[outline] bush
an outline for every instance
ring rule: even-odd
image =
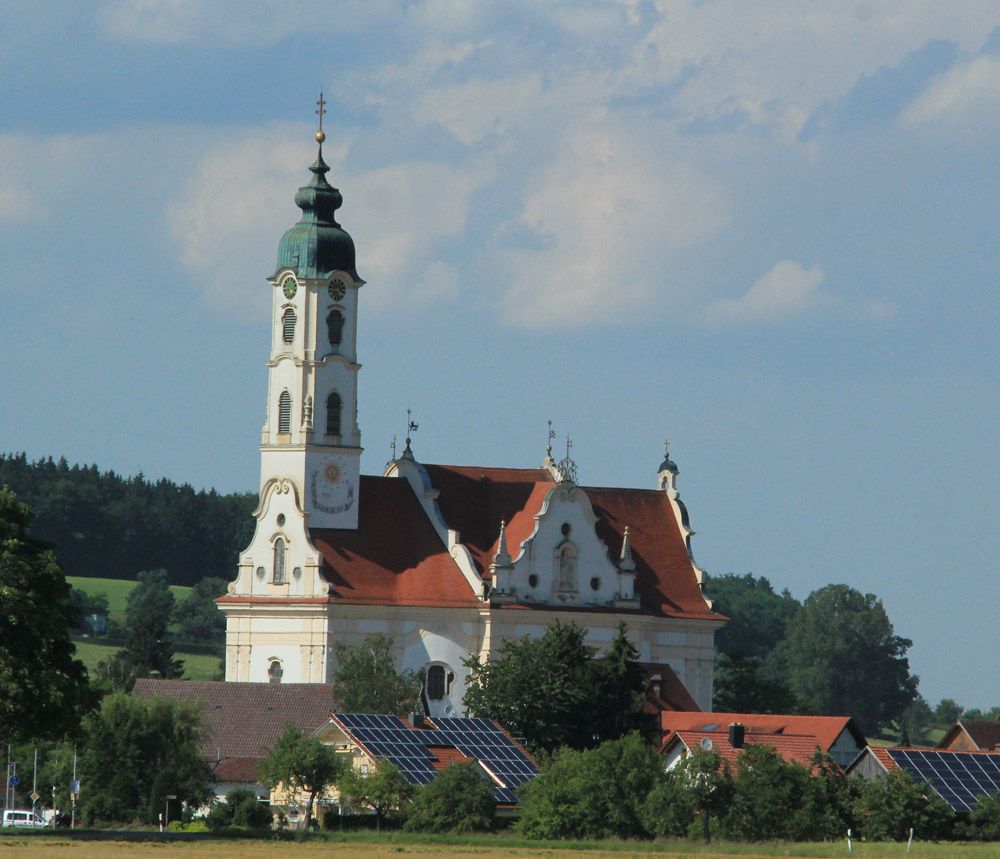
[[[404,828],[408,831],[468,833],[491,831],[495,817],[495,805],[494,792],[491,784],[483,779],[478,763],[453,763],[440,772],[437,777],[418,791],[410,807],[408,817]]]
[[[854,808],[859,833],[869,841],[903,841],[908,839],[911,826],[916,837],[926,840],[938,840],[951,834],[954,815],[949,805],[935,793],[928,783],[919,786],[914,784],[909,774],[900,770],[893,770],[883,778],[864,784]]]
[[[214,831],[229,826],[252,829],[262,829],[270,827],[273,819],[268,805],[259,802],[255,793],[248,789],[238,789],[230,792],[225,801],[215,805],[206,819],[207,828]]]
[[[584,839],[614,837],[629,838],[647,836],[643,803],[664,777],[661,758],[646,746],[638,734],[632,734],[620,740],[608,741],[595,749],[579,752],[566,748],[557,751],[542,774],[518,789],[523,814],[515,827],[519,833],[531,838],[559,839],[572,838]]]

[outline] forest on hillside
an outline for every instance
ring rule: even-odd
[[[178,485],[165,478],[150,483],[142,473],[128,478],[92,465],[69,465],[65,458],[29,461],[25,453],[0,454],[0,487],[7,486],[36,513],[30,536],[51,543],[66,575],[135,580],[141,570],[166,569],[170,584],[191,586],[208,577],[234,578],[238,555],[250,542],[254,525],[252,514],[258,500],[255,492],[220,494],[213,490],[196,490],[188,484]]]

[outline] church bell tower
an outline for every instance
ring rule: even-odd
[[[295,204],[303,211],[300,219],[279,241],[277,269],[268,280],[272,290],[272,331],[268,375],[267,415],[261,438],[261,494],[272,481],[290,478],[295,485],[308,528],[357,529],[358,517],[358,486],[362,448],[357,418],[357,379],[359,368],[356,349],[358,293],[364,282],[356,272],[354,241],[334,218],[343,201],[340,192],[326,181],[329,168],[322,157],[324,100],[319,100],[320,128],[316,135],[320,152],[310,169],[314,177],[295,196]]]

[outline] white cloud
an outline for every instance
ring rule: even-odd
[[[783,260],[774,265],[771,270],[755,282],[742,298],[734,300],[721,300],[708,307],[707,318],[714,322],[780,322],[801,316],[833,306],[833,299],[819,288],[826,276],[817,264],[808,270],[792,260]]]
[[[992,55],[983,55],[955,67],[934,78],[923,93],[903,112],[900,120],[903,125],[910,128],[934,124],[964,128],[994,121],[1000,104],[1000,58]]]
[[[259,314],[269,299],[261,281],[274,270],[279,237],[302,215],[293,203],[295,190],[310,179],[307,168],[312,156],[300,145],[287,142],[307,137],[290,135],[287,124],[246,135],[241,142],[222,141],[203,156],[193,175],[169,208],[168,217],[182,263],[195,275],[211,302],[220,306],[244,308],[248,314]],[[332,166],[327,179],[342,189],[345,201],[337,217],[359,245],[358,269],[370,285],[366,290],[366,310],[388,306],[406,293],[411,302],[424,303],[455,295],[456,277],[448,267],[429,265],[440,240],[461,233],[468,215],[469,196],[489,178],[489,172],[430,163],[405,163],[354,174],[344,169],[348,145],[340,141],[339,146],[326,145],[323,158]],[[423,292],[413,289],[419,281],[428,284]]]
[[[340,0],[336,4],[325,0],[255,0],[251,3],[239,0],[110,0],[99,11],[99,19],[107,33],[120,41],[157,44],[175,44],[214,40],[227,44],[272,44],[300,33],[311,33],[322,30],[332,33],[374,26],[398,13],[398,4],[392,0]]]
[[[46,136],[16,133],[12,134],[0,134],[0,222],[19,223],[43,220],[49,217],[53,203],[60,204],[59,195],[71,195],[75,185],[84,183],[92,171],[92,165],[85,171],[79,172],[108,141],[100,135],[81,136],[69,135]]]
[[[532,247],[499,250],[499,277],[512,282],[503,299],[503,319],[510,324],[536,328],[582,324],[628,316],[663,299],[663,293],[681,289],[669,280],[671,250],[699,244],[727,222],[730,210],[724,191],[691,167],[662,157],[622,130],[591,129],[572,134],[558,143],[559,157],[551,168],[528,181],[532,190],[525,199],[517,227],[533,237]],[[519,232],[505,224],[504,234]]]

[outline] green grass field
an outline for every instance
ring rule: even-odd
[[[124,624],[128,596],[138,582],[112,579],[77,577],[66,577],[70,585],[89,594],[103,593],[109,598],[110,618],[120,624]],[[178,650],[175,655],[184,661],[184,678],[191,680],[211,680],[219,675],[219,658],[215,656],[189,653]],[[78,656],[92,674],[99,661],[109,659],[120,647],[104,643],[99,639],[75,639]],[[191,588],[171,585],[170,589],[178,603],[186,598]]]
[[[79,589],[90,595],[103,592],[109,599],[110,617],[120,624],[124,622],[128,595],[138,582],[133,581],[111,579],[67,576],[66,580],[71,586]],[[192,588],[179,586],[170,586],[171,591],[178,602],[186,598]]]
[[[175,658],[183,660],[184,664],[184,679],[193,680],[206,680],[219,679],[220,669],[220,657],[210,655],[186,653],[178,649],[175,653]],[[109,659],[120,647],[103,643],[98,639],[74,639],[78,657],[92,675],[98,662]]]
[[[0,835],[0,852],[11,846],[18,856],[40,857],[65,856],[87,859],[109,856],[139,857],[156,856],[211,856],[220,859],[253,859],[272,856],[302,857],[322,855],[384,857],[406,854],[441,857],[576,857],[617,857],[636,854],[709,859],[731,856],[756,857],[763,859],[798,857],[805,859],[833,859],[840,856],[861,859],[891,859],[908,856],[938,859],[987,859],[1000,856],[1000,844],[933,844],[915,843],[908,854],[905,844],[855,844],[852,854],[848,852],[846,842],[823,844],[794,844],[778,843],[757,845],[717,843],[707,846],[680,841],[662,842],[536,842],[508,836],[434,836],[387,833],[328,834],[302,841],[284,842],[214,838],[209,836],[190,840],[161,840],[156,834],[79,832],[74,835],[51,833]],[[127,841],[123,838],[148,838],[144,841]]]

